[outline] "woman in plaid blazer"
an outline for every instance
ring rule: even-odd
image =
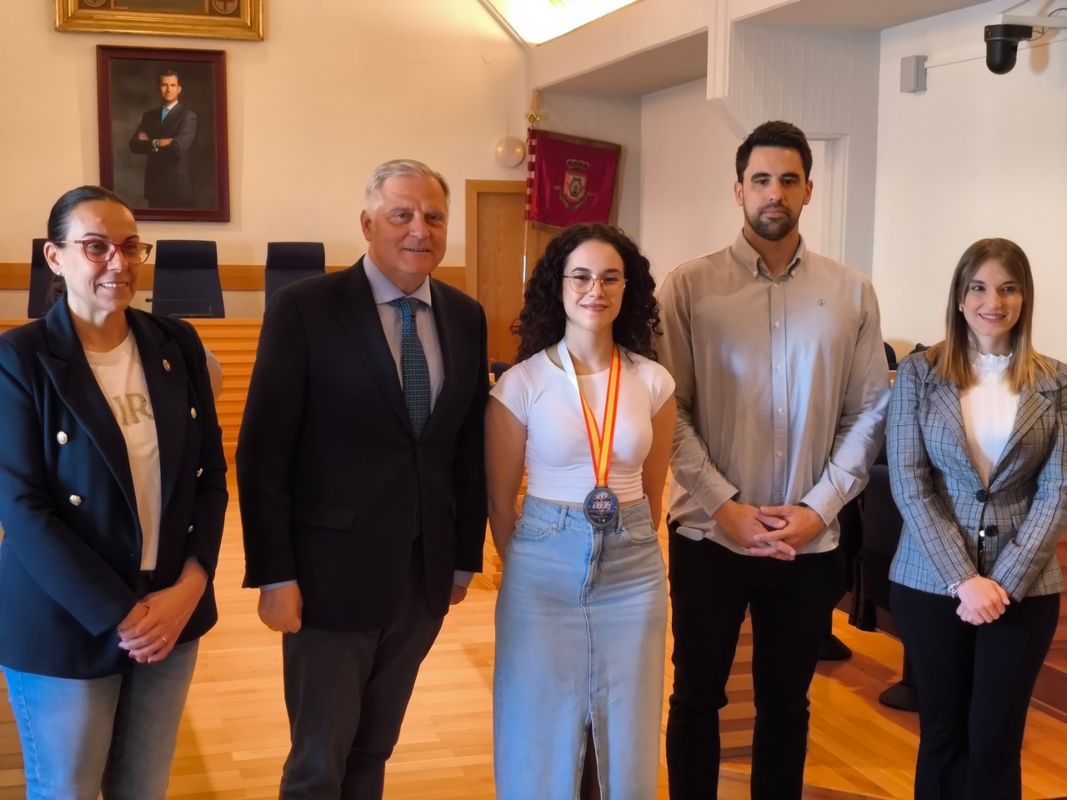
[[[1030,694],[1056,628],[1063,578],[1055,556],[1056,543],[1067,522],[1065,455],[1067,451],[1067,366],[1035,353],[1031,342],[1034,290],[1029,262],[1018,245],[1003,239],[984,239],[969,247],[959,261],[950,287],[946,340],[901,362],[888,416],[889,458],[893,494],[905,524],[890,573],[892,611],[915,671],[920,710],[920,737],[915,798],[1017,798],[1021,796],[1020,754]]]

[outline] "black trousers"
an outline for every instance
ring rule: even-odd
[[[754,800],[788,800],[801,798],[809,716],[807,694],[814,672],[827,618],[844,591],[844,562],[840,550],[799,557],[793,562],[739,555],[709,540],[694,542],[672,531],[669,539],[674,679],[667,724],[666,749],[671,800],[713,800],[717,795],[720,753],[719,710],[727,704],[725,689],[746,609],[750,609],[753,633],[753,672],[756,712],[752,761],[751,795]]]
[[[388,626],[373,631],[343,632],[307,629],[283,636],[283,663],[285,699],[291,730],[291,749],[284,766],[280,792],[280,800],[380,800],[383,795],[385,764],[395,746],[420,666],[440,630],[444,619],[430,615],[421,564],[422,546],[415,545],[407,591]]]
[[[891,610],[912,665],[919,705],[920,739],[916,771],[915,800],[1010,800],[1021,797],[1021,750],[1029,702],[1036,679],[1054,634],[1059,614],[1059,595],[1040,596],[1012,602],[999,620],[974,627],[955,616],[959,600],[912,589],[893,583],[890,590]]]

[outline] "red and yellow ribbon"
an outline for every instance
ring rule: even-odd
[[[620,382],[621,362],[619,349],[617,345],[613,350],[609,373],[608,385],[605,401],[602,431],[598,426],[595,416],[579,387],[579,393],[588,436],[597,487],[604,487],[608,486],[608,477],[612,456],[613,441],[615,432]]]

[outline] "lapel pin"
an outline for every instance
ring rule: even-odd
[[[171,372],[171,366],[170,361],[164,358],[162,362],[163,369],[167,372]]]

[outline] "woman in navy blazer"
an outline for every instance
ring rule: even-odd
[[[1063,578],[1055,556],[1056,543],[1067,524],[1067,367],[1036,353],[1031,342],[1034,290],[1029,262],[1018,245],[1003,239],[984,239],[967,248],[957,267],[950,288],[945,341],[900,363],[890,406],[888,453],[893,494],[905,523],[890,573],[892,611],[914,669],[920,714],[920,739],[915,788],[915,798],[1020,798],[1021,790],[1020,754],[1029,700],[1057,623]]]
[[[65,193],[51,210],[44,256],[66,289],[46,316],[0,336],[0,551],[0,655],[22,744],[29,798],[164,798],[182,709],[195,663],[198,640],[217,620],[212,581],[217,561],[227,497],[224,457],[203,348],[189,324],[130,309],[139,267],[152,248],[139,240],[133,214],[125,202],[106,189],[85,186]]]

